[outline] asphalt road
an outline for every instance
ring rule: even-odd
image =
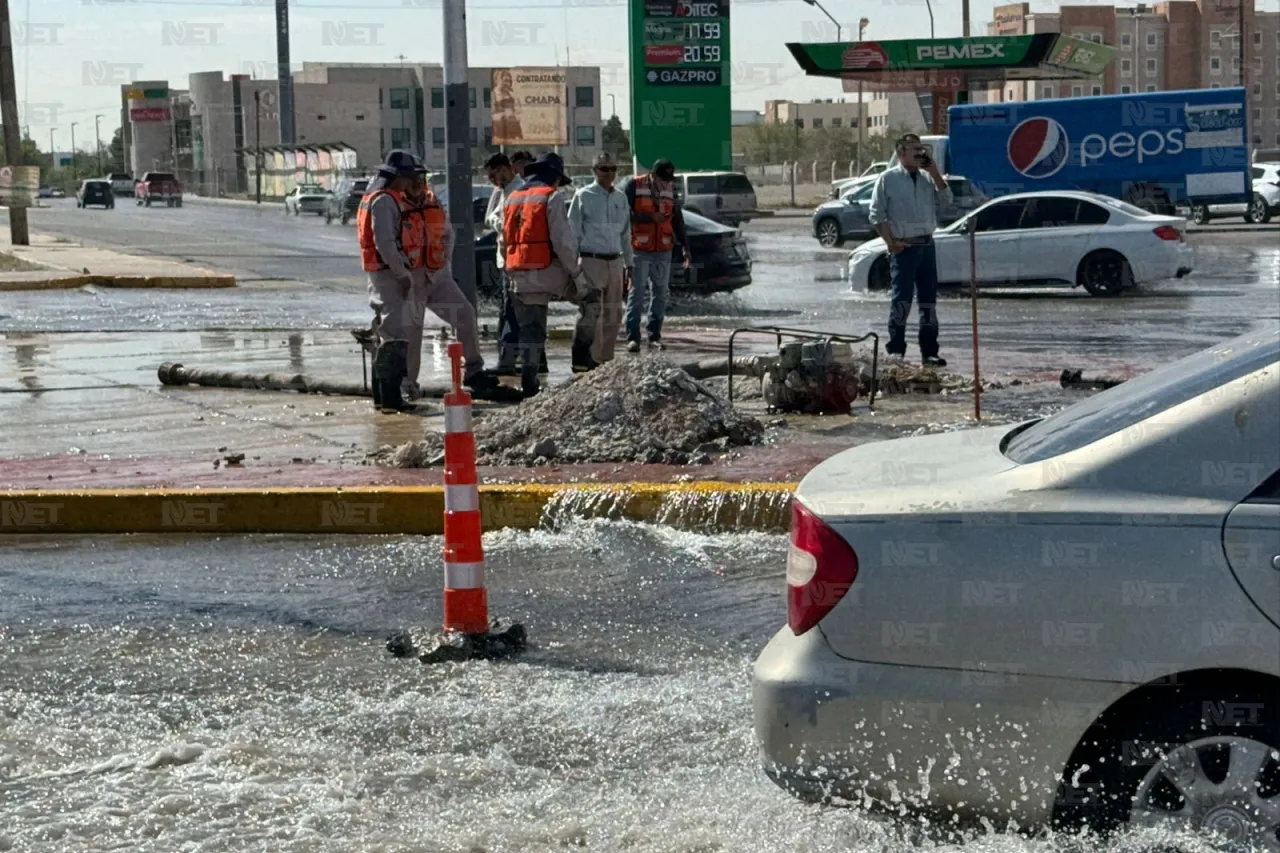
[[[113,211],[76,209],[73,200],[58,200],[31,213],[32,229],[124,251],[189,261],[237,274],[242,286],[234,291],[168,292],[86,290],[8,294],[0,304],[0,331],[122,331],[239,329],[300,330],[355,328],[367,324],[369,315],[353,226],[327,225],[315,216],[286,217],[280,204],[253,205],[192,199],[182,208],[138,208],[123,198]],[[980,311],[984,364],[991,372],[1056,374],[1065,364],[1115,370],[1143,370],[1280,317],[1280,227],[1252,227],[1226,220],[1192,232],[1196,270],[1184,279],[1157,283],[1117,298],[1095,298],[1078,289],[1023,288],[983,292]],[[812,237],[809,217],[801,215],[757,220],[744,227],[754,261],[753,284],[731,295],[675,301],[669,310],[669,333],[681,325],[734,327],[774,324],[845,333],[884,332],[888,295],[852,293],[843,276],[848,250],[822,250]],[[940,300],[943,354],[961,371],[970,370],[970,310],[965,294],[948,294]],[[565,304],[553,306],[558,325],[571,323],[573,307]],[[485,306],[482,321],[496,322],[494,306]]]

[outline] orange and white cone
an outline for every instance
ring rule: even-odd
[[[468,634],[486,634],[489,629],[487,590],[485,586],[481,512],[479,502],[475,442],[472,426],[471,396],[462,386],[463,344],[455,342],[448,345],[452,371],[452,390],[444,396],[445,431],[444,592],[444,631]]]

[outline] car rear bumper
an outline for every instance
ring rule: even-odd
[[[1022,825],[1042,825],[1051,817],[1059,777],[1076,742],[1100,712],[1122,692],[1116,685],[1032,677],[1010,672],[973,672],[857,662],[836,656],[818,628],[798,637],[784,626],[756,660],[753,682],[754,725],[765,771],[778,784],[803,799],[838,798],[953,814],[965,821],[983,817],[999,824],[1010,818]]]

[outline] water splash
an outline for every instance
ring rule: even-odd
[[[788,529],[791,487],[781,484],[694,483],[675,485],[643,485],[635,484],[581,488],[556,492],[544,505],[541,522],[542,528],[558,530],[569,520],[596,519],[644,521],[694,532],[732,532],[741,531],[784,532]]]

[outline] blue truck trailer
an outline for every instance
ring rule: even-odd
[[[948,143],[951,172],[966,177],[990,197],[1025,191],[1071,189],[1091,191],[1121,199],[1153,212],[1174,213],[1178,207],[1200,204],[1244,203],[1251,199],[1245,89],[1224,88],[964,105],[949,108],[950,133]]]

